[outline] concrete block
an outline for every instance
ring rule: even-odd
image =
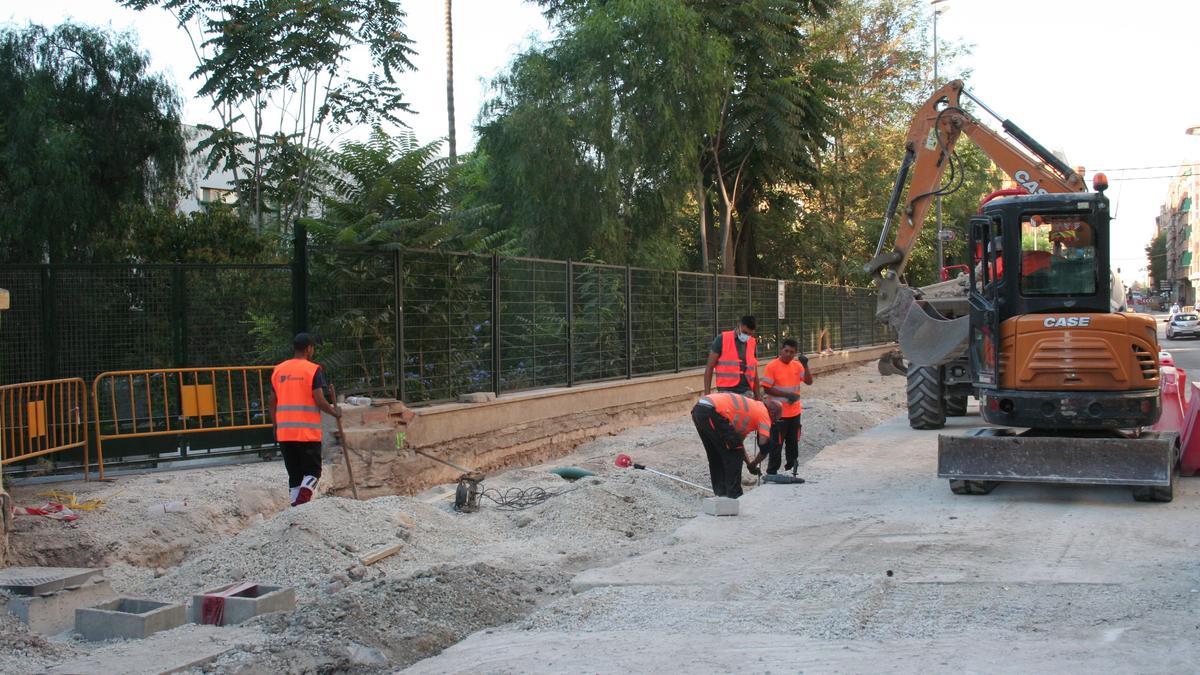
[[[120,597],[90,608],[76,609],[76,630],[85,640],[100,641],[114,639],[141,639],[160,631],[172,629],[185,623],[187,616],[186,608],[181,604],[164,603],[147,599]]]
[[[224,597],[223,618],[219,625],[237,625],[262,614],[293,611],[296,607],[295,588],[265,585],[259,584],[237,593]],[[218,595],[229,590],[234,585],[228,585],[193,596],[189,611],[189,619],[192,623],[203,624],[202,608],[205,596]]]
[[[55,635],[72,629],[75,624],[75,612],[80,608],[90,607],[112,598],[114,594],[107,580],[92,578],[78,586],[62,589],[56,592],[33,596],[21,595],[11,595],[0,597],[4,610],[11,614],[35,632],[45,635]]]
[[[709,515],[718,516],[736,516],[739,512],[739,500],[726,497],[711,497],[703,499],[703,512]]]

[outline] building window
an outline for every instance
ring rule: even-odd
[[[213,203],[232,204],[236,202],[236,192],[230,189],[202,187],[200,201],[206,204]]]

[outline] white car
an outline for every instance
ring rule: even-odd
[[[1166,330],[1166,337],[1169,339],[1175,339],[1183,337],[1200,337],[1200,315],[1193,313],[1179,313],[1174,315],[1169,319]]]

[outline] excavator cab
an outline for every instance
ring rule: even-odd
[[[986,203],[982,215],[972,219],[968,246],[977,258],[968,278],[971,334],[968,355],[984,418],[990,423],[1044,429],[1130,429],[1153,425],[1159,416],[1156,326],[1150,317],[1121,313],[1114,303],[1109,270],[1109,204],[1102,192],[1010,196]]]

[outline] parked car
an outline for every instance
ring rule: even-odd
[[[1167,324],[1166,335],[1168,339],[1174,339],[1182,337],[1200,337],[1200,315],[1193,313],[1179,313],[1172,316]]]

